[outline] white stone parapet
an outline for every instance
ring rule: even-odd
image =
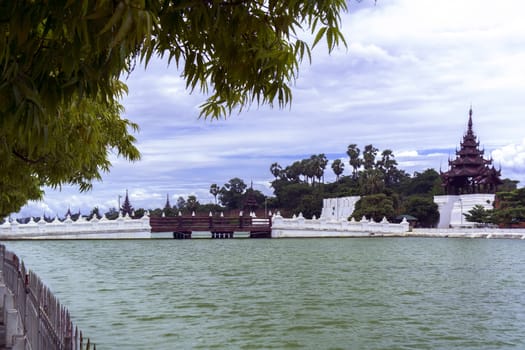
[[[37,223],[31,218],[29,222],[25,224],[20,224],[15,220],[11,222],[7,219],[0,227],[0,239],[6,240],[10,239],[14,240],[21,239],[124,239],[151,238],[151,229],[148,212],[141,219],[132,219],[128,215],[124,216],[120,215],[116,220],[109,220],[104,216],[100,219],[94,217],[89,221],[82,217],[75,221],[71,220],[69,215],[63,222],[56,218],[51,222],[46,222],[42,217]]]
[[[405,236],[414,237],[448,238],[476,238],[499,239],[520,239],[525,240],[525,229],[511,228],[502,228],[480,227],[471,228],[466,227],[462,228],[415,228]]]
[[[324,218],[316,219],[306,219],[300,214],[290,219],[284,218],[278,213],[272,217],[272,238],[286,238],[331,237],[362,237],[377,236],[392,234],[399,235],[409,231],[409,224],[405,219],[399,224],[388,222],[385,217],[381,222],[376,222],[364,218],[359,221],[343,219],[337,220],[328,220]]]

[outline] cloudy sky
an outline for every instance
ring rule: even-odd
[[[155,208],[163,206],[168,193],[173,204],[179,196],[196,195],[202,204],[214,200],[209,193],[210,183],[222,185],[235,176],[249,184],[253,180],[254,188],[271,195],[269,166],[275,161],[284,166],[314,154],[325,153],[330,160],[341,158],[347,163],[346,149],[349,144],[372,144],[380,149],[392,149],[401,168],[411,173],[429,168],[444,169],[466,130],[469,107],[473,108],[474,130],[487,155],[492,156],[497,167],[501,165],[503,176],[525,183],[525,98],[525,22],[523,18],[524,2],[517,0],[464,0],[460,1],[410,0],[378,0],[375,7],[372,0],[349,1],[349,12],[343,15],[343,30],[349,46],[328,55],[324,47],[315,48],[312,64],[304,64],[293,90],[294,98],[291,108],[283,110],[255,106],[225,120],[213,121],[198,119],[198,107],[205,97],[187,92],[177,70],[162,61],[155,61],[146,69],[138,67],[126,81],[131,92],[122,102],[126,109],[125,117],[139,124],[138,147],[142,153],[142,160],[133,164],[115,157],[111,172],[88,193],[80,194],[77,188],[65,186],[60,192],[47,189],[44,201],[28,203],[18,215],[63,215],[67,208],[87,214],[95,205],[104,210],[117,206],[119,196],[128,190],[133,207]],[[335,178],[327,166],[327,180]]]

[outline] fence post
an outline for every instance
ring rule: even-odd
[[[13,349],[51,349],[78,350],[78,344],[77,331],[73,340],[73,326],[66,308],[60,305],[59,301],[32,271],[26,271],[25,267],[16,254],[5,250],[5,246],[0,243],[0,283],[0,293],[4,290],[4,297],[0,298],[3,306],[4,323],[6,327],[6,345]],[[82,336],[80,336],[80,349],[82,349]]]

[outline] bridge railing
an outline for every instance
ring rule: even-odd
[[[6,286],[13,295],[13,308],[17,310],[23,334],[18,336],[24,337],[26,344],[25,348],[35,350],[96,350],[96,346],[90,343],[89,338],[85,343],[81,332],[73,324],[68,311],[58,300],[35,273],[27,270],[16,254],[6,250],[5,246],[0,244],[0,268],[3,274],[3,278]]]
[[[256,229],[266,228],[270,229],[271,225],[271,218],[261,219],[255,219],[249,216],[229,217],[220,217],[208,216],[204,217],[192,216],[158,217],[150,217],[151,232],[189,231],[248,231]]]

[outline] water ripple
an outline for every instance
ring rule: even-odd
[[[522,330],[525,326],[525,253],[525,242],[500,240],[422,239],[298,239],[294,240],[225,240],[80,241],[7,242],[8,248],[18,253],[30,268],[39,274],[71,312],[75,322],[102,349],[423,349],[525,349]]]

